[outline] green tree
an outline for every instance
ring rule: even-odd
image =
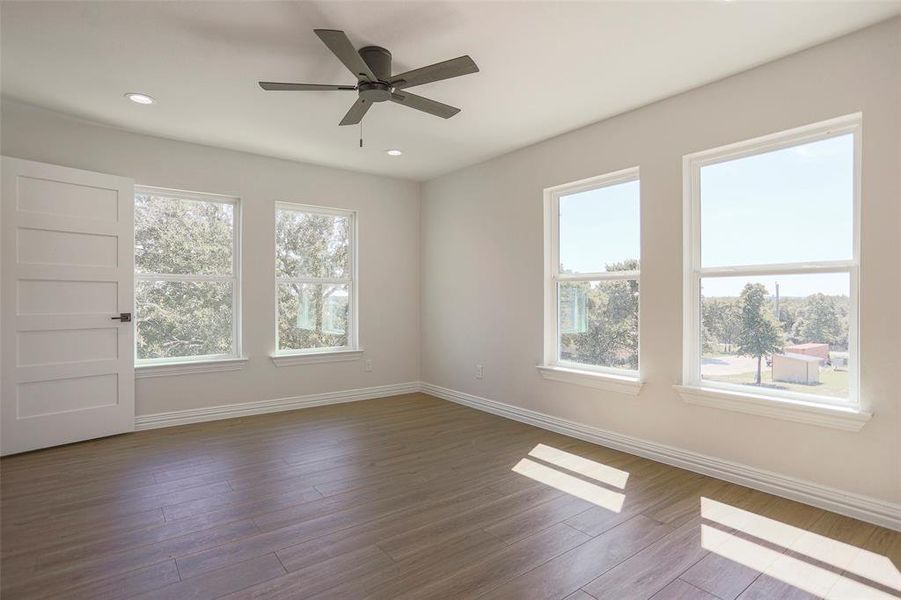
[[[718,342],[724,344],[724,351],[729,353],[738,336],[740,329],[740,317],[737,305],[733,299],[721,298],[702,298],[702,326],[710,338],[703,338],[707,343]]]
[[[561,286],[561,294],[586,294],[586,331],[561,336],[561,351],[564,358],[588,364],[634,369],[638,369],[638,337],[639,295],[638,282],[634,280],[611,280],[600,282],[578,282]],[[637,270],[639,266],[638,259],[630,259],[605,266],[608,272]]]
[[[757,358],[756,384],[761,385],[762,360],[763,356],[781,350],[784,345],[784,336],[779,323],[772,314],[768,293],[764,285],[747,283],[744,287],[739,298],[740,322],[740,331],[738,339],[738,354]]]
[[[834,346],[841,345],[847,336],[843,321],[842,312],[835,298],[818,292],[808,297],[803,310],[794,327],[793,333],[795,338],[800,342],[827,343]]]
[[[799,301],[789,298],[783,298],[780,302],[778,313],[776,316],[780,323],[783,331],[787,334],[793,332],[795,324],[798,318],[799,305],[803,306],[803,300]]]

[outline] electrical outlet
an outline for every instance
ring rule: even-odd
[[[484,366],[481,364],[477,364],[476,367],[476,376],[475,374],[476,379],[482,379],[484,375]]]
[[[365,359],[363,363],[363,371],[366,372],[372,372],[373,368],[371,359]]]

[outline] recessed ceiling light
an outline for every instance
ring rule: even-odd
[[[390,156],[400,156],[404,153],[401,150],[397,149],[389,149],[385,152]]]
[[[128,93],[124,96],[133,102],[140,104],[147,105],[154,103],[154,99],[148,95],[140,93]]]

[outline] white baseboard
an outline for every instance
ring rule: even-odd
[[[380,386],[259,401],[135,416],[135,430],[144,430],[253,415],[284,411],[385,397],[420,392],[420,382],[409,382],[405,383]]]
[[[797,501],[895,530],[901,532],[901,505],[825,486],[811,482],[669,446],[601,429],[493,400],[422,382],[421,391],[430,395],[579,439],[734,483]]]

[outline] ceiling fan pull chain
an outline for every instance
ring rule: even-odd
[[[363,149],[363,123],[361,118],[360,125],[360,134],[359,147]]]

